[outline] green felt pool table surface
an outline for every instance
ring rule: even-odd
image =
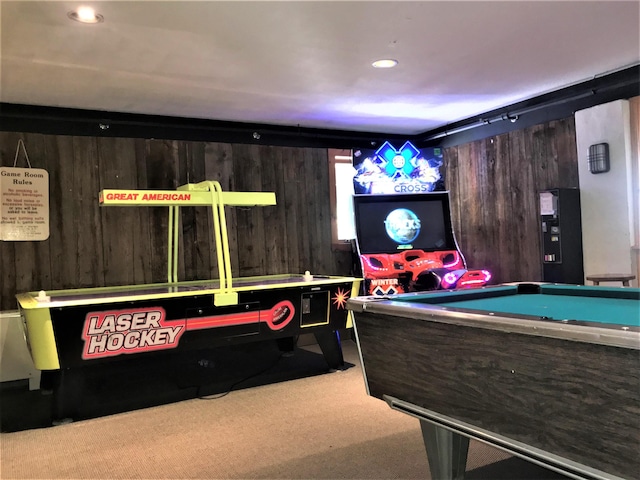
[[[528,316],[557,321],[572,320],[635,327],[640,327],[640,289],[632,288],[575,286],[543,284],[530,289],[514,286],[489,287],[481,294],[473,290],[447,292],[404,299],[402,301],[430,304],[453,309],[489,313]]]

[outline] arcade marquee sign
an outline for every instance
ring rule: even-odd
[[[355,195],[364,194],[402,194],[421,193],[444,190],[443,180],[440,170],[443,163],[442,149],[437,147],[419,149],[410,142],[406,142],[398,149],[386,140],[377,150],[358,150],[353,153],[353,165],[356,171],[354,178],[354,191]]]
[[[109,191],[100,192],[99,200],[101,204],[110,203],[126,204],[129,203],[136,205],[143,203],[153,204],[155,202],[177,202],[183,202],[190,203],[192,199],[192,194],[184,192],[162,191],[155,192],[151,191],[142,193],[138,191],[123,191],[119,192]]]

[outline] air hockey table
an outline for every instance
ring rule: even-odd
[[[545,284],[517,284],[486,287],[473,290],[407,294],[384,297],[356,297],[348,301],[348,308],[354,312],[354,326],[368,394],[387,402],[392,408],[419,419],[433,479],[463,479],[465,472],[469,439],[476,439],[575,479],[637,479],[640,471],[640,289],[623,287],[597,287]]]
[[[344,365],[338,331],[351,326],[346,301],[359,287],[359,279],[350,277],[287,275],[236,278],[233,289],[238,295],[238,304],[215,306],[214,299],[220,288],[215,280],[25,293],[17,295],[18,305],[24,322],[26,339],[35,365],[39,370],[55,370],[126,359],[132,360],[138,356],[169,350],[176,352],[198,348],[212,348],[222,345],[291,337],[304,333],[313,333],[329,366],[337,369]]]
[[[296,340],[300,334],[313,334],[321,352],[313,364],[318,373],[345,368],[340,339],[340,330],[351,327],[351,315],[345,306],[347,298],[359,289],[359,279],[347,277],[313,276],[311,280],[303,275],[276,275],[236,279],[234,289],[238,299],[237,304],[217,306],[214,299],[219,290],[216,281],[199,281],[120,287],[111,287],[24,293],[17,296],[26,339],[35,367],[41,371],[40,390],[50,404],[52,425],[193,398],[228,391],[278,362],[278,367],[265,377],[267,382],[287,380],[314,373],[309,366],[308,354],[296,349]],[[202,358],[207,362],[206,368],[199,367]]]
[[[167,283],[19,293],[16,297],[24,326],[25,338],[36,368],[42,371],[48,390],[54,390],[54,417],[63,417],[84,401],[86,390],[74,387],[75,383],[86,384],[90,372],[102,371],[101,379],[92,383],[100,384],[107,377],[131,377],[136,368],[142,371],[141,383],[145,382],[144,374],[161,364],[170,367],[189,351],[228,352],[234,346],[276,344],[279,351],[293,353],[296,338],[302,334],[313,334],[330,370],[344,367],[339,331],[351,327],[351,313],[346,308],[346,300],[359,291],[360,278],[304,274],[285,274],[234,278],[232,274],[225,211],[225,207],[275,206],[275,195],[271,192],[223,192],[217,181],[205,181],[197,184],[186,184],[173,191],[151,190],[102,190],[99,195],[100,205],[106,207],[168,206]],[[210,206],[219,274],[217,280],[177,281],[180,207]],[[229,356],[225,359],[230,370],[239,371],[241,366]]]

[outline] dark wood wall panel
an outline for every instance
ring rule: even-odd
[[[180,248],[182,265],[179,270],[184,280],[190,280],[211,277],[210,255],[209,246],[210,242],[209,233],[210,224],[209,220],[210,210],[201,206],[194,208],[181,208],[182,234]],[[183,142],[178,145],[178,157],[185,160],[179,164],[180,171],[179,179],[187,179],[184,183],[192,183],[192,178],[205,179],[205,145],[197,142]]]
[[[260,275],[265,271],[266,263],[264,244],[265,245],[264,207],[252,207],[250,208],[241,208],[237,210],[239,259],[240,270],[248,276]],[[262,191],[262,172],[260,154],[261,147],[250,145],[235,145],[233,149],[234,167],[235,186],[237,191]]]
[[[459,245],[470,268],[487,268],[494,274],[492,283],[527,280],[542,281],[538,196],[540,191],[552,188],[578,187],[578,169],[574,119],[571,117],[445,149],[444,154],[445,182],[451,195],[453,223]]]
[[[0,242],[1,295],[0,310],[16,309],[14,294],[20,291],[166,282],[167,236],[167,208],[120,207],[99,208],[97,195],[102,188],[176,189],[179,185],[217,179],[225,191],[275,191],[277,207],[226,208],[232,269],[235,277],[310,271],[316,274],[351,274],[352,253],[331,250],[329,175],[326,149],[161,140],[61,136],[0,132],[1,166],[12,166],[18,139],[24,139],[33,168],[46,168],[50,177],[50,238],[42,242]],[[444,177],[450,193],[453,222],[457,240],[470,268],[488,268],[494,275],[493,283],[523,280],[541,280],[538,191],[550,188],[578,186],[577,158],[574,121],[572,117],[444,149]],[[181,208],[179,280],[216,278],[218,274],[210,208]]]
[[[137,208],[103,208],[99,209],[101,216],[99,224],[106,234],[115,233],[109,242],[102,242],[104,279],[106,284],[111,285],[119,283],[130,284],[135,284],[135,263],[136,257],[135,244],[140,241],[135,234],[139,222],[137,218]],[[134,143],[133,139],[108,139],[98,138],[97,143],[98,160],[97,171],[99,178],[98,190],[105,188],[130,189],[136,188],[137,182],[136,161]],[[95,191],[89,194],[89,201],[95,201]],[[130,256],[124,257],[121,252],[130,252]]]
[[[492,245],[501,247],[493,248],[486,259],[487,263],[496,264],[496,254],[502,257],[513,258],[517,251],[515,244],[511,241],[512,227],[508,221],[514,215],[512,202],[501,200],[510,198],[511,183],[508,176],[502,174],[510,171],[510,160],[507,136],[502,136],[486,140],[487,150],[491,155],[487,157],[489,176],[488,200],[495,205],[493,209],[485,208],[484,222],[488,224],[491,235],[490,240]],[[500,263],[500,275],[506,279],[512,272],[510,263]]]
[[[314,201],[310,206],[314,210],[310,212],[310,217],[313,227],[310,226],[311,236],[311,250],[314,257],[314,264],[319,265],[321,270],[326,270],[329,266],[326,261],[329,257],[326,255],[327,245],[330,245],[332,238],[330,226],[331,222],[331,212],[330,197],[325,195],[325,191],[320,186],[329,183],[329,170],[317,166],[324,164],[327,160],[325,151],[316,150],[310,151],[313,158],[311,162],[307,162],[307,165],[314,165],[314,171],[311,180],[312,193]]]
[[[74,187],[73,160],[59,165],[56,169],[56,175],[49,174],[50,191],[64,192],[60,195],[50,195],[50,211],[56,211],[61,213],[50,217],[50,251],[63,252],[66,245],[75,245],[77,241],[77,220],[73,213],[74,198],[73,191]],[[61,285],[61,288],[67,288],[73,285],[78,267],[78,260],[77,256],[66,257],[62,255],[53,255],[51,259],[51,283],[42,288],[50,288],[50,284]],[[46,136],[47,147],[45,159],[74,158],[73,136],[62,137]],[[48,165],[47,170],[54,166]]]
[[[208,180],[218,180],[225,191],[274,191],[278,205],[269,207],[226,208],[231,260],[234,277],[310,271],[316,274],[350,275],[352,263],[350,252],[333,251],[331,247],[328,166],[327,151],[322,149],[143,139],[82,137],[0,132],[0,166],[12,166],[18,139],[24,140],[32,166],[47,169],[50,179],[50,238],[40,242],[0,242],[0,310],[17,309],[15,294],[23,291],[166,282],[168,210],[163,207],[99,207],[98,194],[101,189],[174,189],[180,185]],[[210,207],[181,208],[179,280],[218,278],[218,273]]]
[[[308,170],[305,166],[303,159],[294,159],[293,166],[295,175],[294,180],[296,188],[296,193],[292,192],[288,195],[298,195],[302,198],[300,202],[296,202],[297,212],[296,216],[294,220],[295,224],[307,226],[309,224],[308,213],[308,203],[311,202],[310,186],[307,180]],[[297,241],[298,258],[304,258],[310,260],[312,253],[309,242],[298,236]],[[300,270],[304,269],[304,262],[299,261],[297,265]]]
[[[285,240],[285,247],[289,253],[288,257],[289,261],[289,268],[295,271],[300,270],[300,261],[298,260],[303,254],[303,250],[300,245],[302,241],[298,235],[293,234],[299,226],[299,218],[304,206],[294,200],[300,194],[303,183],[301,166],[303,165],[302,159],[296,157],[290,149],[283,151],[284,192],[283,193],[284,199],[279,202],[284,205],[286,213]]]
[[[188,182],[197,183],[208,180],[217,180],[221,185],[223,191],[233,191],[237,190],[234,183],[232,146],[228,144],[212,143],[204,143],[204,172],[202,177],[196,177]],[[207,247],[214,244],[213,221],[212,213],[210,208],[200,207],[196,209],[201,218],[208,223],[202,225],[205,230],[199,240],[204,242],[203,259],[207,256],[204,251],[208,252],[208,265],[203,264],[200,278],[212,277],[218,275],[216,250]],[[230,255],[232,272],[239,272],[240,268],[237,244],[238,233],[236,228],[228,228],[228,239],[230,247]],[[229,225],[237,225],[236,207],[227,207],[224,212]]]
[[[540,258],[539,223],[537,219],[538,205],[538,198],[536,193],[532,194],[531,190],[535,184],[534,167],[531,161],[518,161],[526,157],[523,135],[509,135],[507,139],[507,154],[509,158],[509,175],[507,179],[510,189],[510,195],[506,198],[511,200],[511,216],[504,220],[508,232],[509,244],[512,248],[507,262],[501,262],[497,267],[499,268],[497,278],[507,278],[515,281],[542,279],[542,263]]]
[[[147,189],[158,189],[173,190],[182,184],[179,177],[178,160],[178,150],[176,141],[162,140],[153,140],[146,142],[145,157],[136,159],[146,166],[145,172],[146,184],[141,184],[138,188]],[[167,266],[168,244],[167,236],[168,226],[168,213],[166,208],[158,207],[150,207],[145,214],[149,229],[150,241],[149,253],[150,257],[149,267],[151,273],[150,282],[167,281]],[[184,264],[179,262],[178,275],[181,279],[184,272]],[[185,249],[181,249],[182,255]]]
[[[267,271],[275,273],[286,273],[288,269],[288,254],[286,246],[286,212],[285,208],[263,207],[263,214],[265,231],[282,230],[284,234],[282,242],[275,242],[267,235],[263,236],[265,244],[264,246],[266,266]],[[261,155],[262,188],[266,191],[272,191],[276,193],[276,201],[282,205],[284,201],[285,187],[284,173],[282,168],[283,162],[284,150],[291,150],[274,147],[266,147]]]

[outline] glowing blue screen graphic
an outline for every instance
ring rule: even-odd
[[[405,208],[398,208],[389,213],[384,222],[387,235],[396,242],[402,244],[407,244],[413,242],[418,236],[420,232],[421,224],[420,220],[414,212]]]
[[[376,150],[360,150],[354,153],[354,167],[356,171],[354,178],[354,194],[394,194],[423,193],[438,190],[445,190],[440,169],[443,163],[443,157],[441,148],[433,148],[417,149],[411,142],[407,141],[398,149],[386,141]]]
[[[376,152],[377,156],[385,161],[383,165],[389,177],[394,176],[398,171],[402,171],[402,175],[411,175],[417,165],[411,163],[412,161],[418,157],[420,152],[411,142],[407,142],[397,151],[389,142],[385,142]]]

